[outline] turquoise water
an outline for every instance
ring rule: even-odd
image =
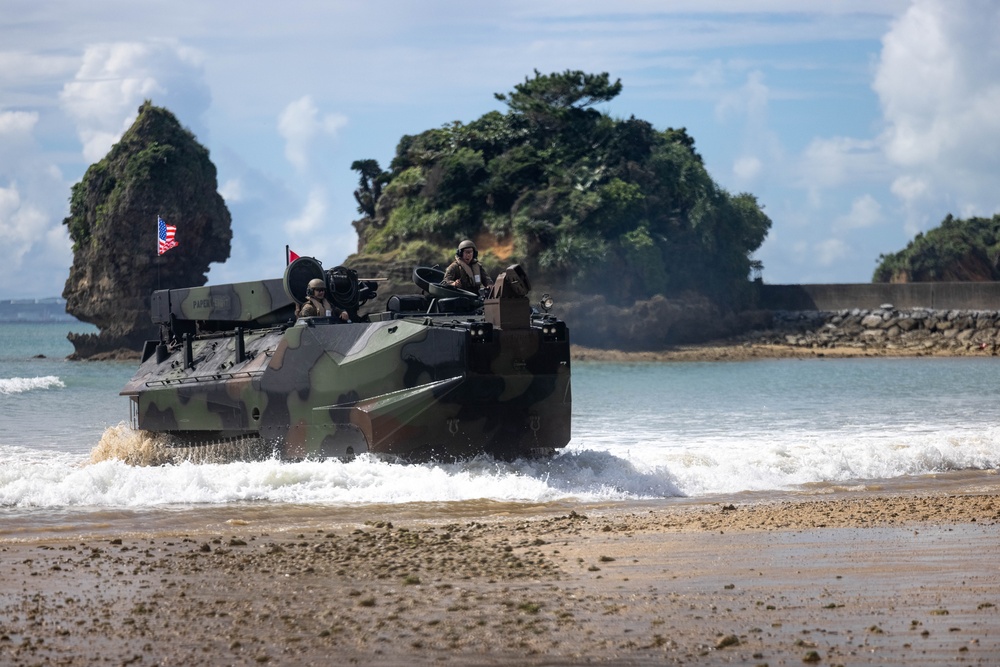
[[[132,372],[133,364],[120,362],[104,363],[67,361],[66,357],[74,351],[66,336],[68,332],[89,333],[98,331],[94,326],[80,323],[36,324],[0,324],[0,447],[16,446],[55,452],[88,454],[106,428],[128,418],[127,406],[117,394]]]
[[[92,325],[80,322],[71,323],[0,323],[0,363],[15,363],[40,355],[59,361],[63,360],[73,352],[73,347],[66,337],[69,332],[82,333],[97,333],[98,329]]]
[[[273,506],[310,505],[334,508],[428,503],[485,502],[520,503],[645,501],[749,492],[781,493],[836,486],[840,488],[942,472],[995,469],[1000,458],[1000,358],[828,359],[656,364],[576,363],[573,370],[574,419],[571,445],[552,460],[502,463],[486,459],[447,465],[398,465],[364,457],[352,462],[189,464],[151,468],[133,467],[115,460],[89,464],[90,451],[109,433],[127,437],[128,401],[117,394],[134,371],[132,362],[65,362],[72,348],[65,338],[67,330],[90,331],[86,325],[46,324],[0,324],[0,510],[41,522],[67,511],[217,506],[249,502]]]
[[[731,362],[652,364],[577,364],[574,369],[574,447],[585,451],[606,450],[626,458],[639,468],[659,470],[673,481],[681,495],[786,489],[811,484],[887,479],[946,471],[995,468],[1000,460],[1000,399],[1000,359],[988,358],[918,358],[784,359]]]

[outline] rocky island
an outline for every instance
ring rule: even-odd
[[[74,260],[63,293],[68,313],[101,329],[98,334],[69,334],[75,348],[74,359],[134,356],[146,340],[159,335],[149,316],[149,294],[156,289],[205,285],[210,262],[223,262],[229,257],[232,234],[230,213],[217,190],[216,170],[207,152],[170,112],[147,101],[139,108],[136,120],[103,160],[90,166],[83,179],[72,187],[70,214],[64,221],[73,242]],[[165,254],[157,255],[157,221],[159,216],[178,227],[177,247]]]

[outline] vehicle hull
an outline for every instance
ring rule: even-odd
[[[481,316],[457,324],[440,318],[401,317],[366,323],[344,324],[324,318],[301,319],[296,325],[189,337],[165,350],[147,350],[146,358],[121,394],[131,397],[136,428],[170,435],[180,445],[232,439],[259,439],[267,450],[285,459],[348,458],[365,452],[408,459],[454,459],[484,454],[505,458],[542,455],[564,446],[570,441],[571,391],[568,335],[547,336],[540,326],[505,330],[484,325]]]

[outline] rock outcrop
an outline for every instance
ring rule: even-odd
[[[230,213],[218,192],[216,170],[207,152],[170,112],[145,101],[135,121],[104,159],[90,167],[82,180],[73,187],[69,217],[64,220],[74,245],[74,261],[63,292],[69,313],[100,328],[99,335],[70,334],[78,359],[140,349],[144,341],[159,335],[150,318],[149,297],[153,290],[204,285],[211,262],[223,262],[229,257],[232,234]],[[157,250],[157,216],[176,227],[177,247],[158,257]]]

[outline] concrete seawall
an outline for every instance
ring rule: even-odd
[[[928,283],[885,284],[881,283],[857,284],[823,284],[777,285],[762,284],[758,286],[758,307],[765,310],[778,311],[834,311],[846,309],[876,309],[888,303],[898,309],[971,310],[1000,311],[1000,282],[937,282]]]

